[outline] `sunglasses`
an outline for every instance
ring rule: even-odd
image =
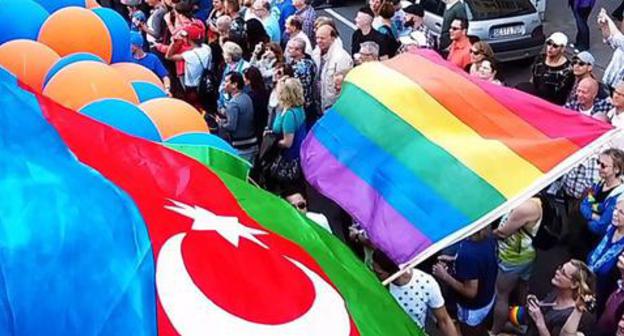
[[[546,43],[547,46],[555,48],[560,48],[563,46],[555,44],[553,41],[549,40]]]
[[[572,63],[572,65],[585,66],[590,64],[585,62],[584,62],[580,60],[573,60]]]
[[[470,53],[474,55],[480,55],[484,53],[480,50],[474,50],[472,49],[471,48]]]
[[[292,206],[297,208],[301,210],[303,210],[307,208],[307,203],[305,202],[299,202],[297,203],[291,203]]]
[[[561,265],[557,267],[557,271],[566,278],[570,280],[573,280],[573,277],[570,275],[566,274],[566,271],[565,273],[563,265]]]

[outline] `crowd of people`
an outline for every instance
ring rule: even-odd
[[[207,9],[204,1],[180,0],[103,0],[126,17],[132,31],[132,59],[153,71],[162,80],[168,94],[189,102],[201,113],[212,131],[230,143],[253,167],[250,177],[260,186],[281,196],[307,217],[344,240],[382,280],[400,269],[372,244],[358,224],[346,219],[349,228],[333,225],[324,214],[309,212],[308,189],[302,175],[298,152],[306,133],[337,100],[347,71],[363,63],[382,60],[423,48],[433,49],[469,75],[495,85],[506,85],[489,44],[469,36],[465,7],[461,0],[447,0],[440,37],[435,37],[424,23],[424,9],[416,3],[403,8],[398,0],[374,0],[357,11],[350,47],[345,45],[332,18],[317,15],[309,0],[213,0]],[[616,139],[601,154],[587,159],[544,191],[515,208],[497,222],[449,248],[421,267],[405,271],[389,285],[390,292],[416,324],[444,335],[490,335],[507,334],[546,335],[624,335],[624,151],[623,139]],[[624,37],[617,25],[602,9],[597,22],[608,45],[615,51],[601,81],[592,71],[596,61],[584,45],[586,40],[584,31],[577,36],[578,53],[567,54],[568,36],[556,31],[547,37],[543,53],[532,65],[530,79],[516,88],[577,112],[612,124],[624,128]],[[542,299],[530,294],[529,284],[539,252],[564,244],[571,259],[558,267],[550,280],[552,291]],[[581,21],[585,16],[585,2],[577,1],[572,5]]]

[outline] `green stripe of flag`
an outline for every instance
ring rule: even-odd
[[[430,141],[419,132],[400,118],[385,106],[353,83],[344,82],[341,97],[334,106],[335,110],[351,124],[360,133],[396,159],[409,171],[465,215],[472,219],[478,218],[491,209],[504,202],[505,198],[489,184],[443,149]],[[460,187],[462,192],[457,192]]]
[[[216,170],[221,171],[243,180],[246,180],[249,174],[251,167],[250,163],[243,159],[221,150],[210,146],[200,145],[172,144],[170,143],[164,143],[164,145],[195,159],[206,166]]]
[[[361,335],[426,335],[423,331],[409,318],[375,276],[354,254],[350,249],[335,237],[316,224],[310,222],[298,213],[294,208],[275,196],[240,180],[223,173],[217,172],[244,210],[264,227],[286,238],[299,245],[309,253],[318,263],[338,289],[345,300],[350,313],[358,328]]]

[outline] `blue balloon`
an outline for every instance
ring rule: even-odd
[[[52,77],[62,69],[68,65],[78,62],[83,61],[95,61],[105,63],[103,59],[93,54],[85,52],[78,53],[74,53],[61,58],[56,62],[48,72],[45,78],[44,83],[44,87]]]
[[[160,142],[162,139],[158,130],[149,117],[138,107],[126,101],[119,99],[103,99],[91,103],[81,109],[80,112],[94,119],[118,129],[129,134],[150,140]]]
[[[167,93],[158,86],[152,83],[143,81],[135,81],[131,83],[135,92],[137,95],[140,103],[153,99],[158,98],[163,98],[167,97]]]
[[[23,39],[36,40],[38,36],[40,28],[49,16],[48,11],[38,3],[30,0],[11,1],[3,0],[0,3],[0,44],[17,39]]]
[[[209,133],[199,132],[189,132],[174,136],[164,142],[174,144],[197,145],[204,145],[213,147],[222,150],[235,156],[238,156],[238,152],[231,145],[221,138],[215,135]]]
[[[51,14],[58,10],[66,7],[75,6],[85,8],[85,0],[34,0],[37,2],[47,10]],[[19,0],[18,3],[23,0]]]
[[[92,10],[104,23],[108,29],[112,42],[112,52],[111,63],[124,62],[129,61],[131,56],[130,43],[130,31],[129,26],[122,16],[112,9],[106,8],[96,8]]]
[[[2,90],[0,165],[3,174],[0,180],[0,195],[6,195],[0,203],[0,266],[0,335],[129,335],[146,336],[157,335],[157,320],[154,258],[146,224],[132,197],[98,172],[79,162],[55,129],[44,117],[41,104],[34,95],[3,79],[9,75],[0,70],[0,86]]]

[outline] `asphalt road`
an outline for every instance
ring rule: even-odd
[[[544,24],[544,31],[547,36],[552,33],[558,31],[564,32],[568,37],[573,44],[576,33],[576,25],[571,10],[567,5],[567,1],[547,0]],[[600,8],[605,7],[609,13],[620,3],[616,1],[597,0],[589,19],[590,29],[591,33],[590,40],[590,51],[596,59],[595,71],[600,78],[604,70],[610,59],[612,53],[610,48],[603,44],[600,32],[595,21]],[[343,6],[320,10],[318,14],[332,17],[336,20],[341,37],[346,45],[350,45],[351,40],[351,36],[355,28],[353,21],[358,8],[364,5],[364,1],[345,0]],[[501,65],[501,73],[508,85],[514,85],[520,82],[528,80],[530,76],[530,62],[524,61],[506,63]],[[567,52],[572,53],[570,49]]]

